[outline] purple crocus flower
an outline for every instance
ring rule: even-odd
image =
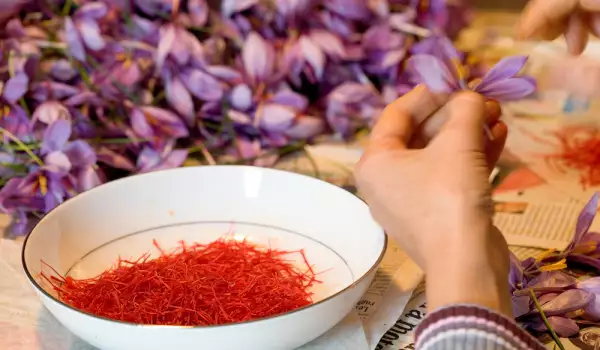
[[[338,15],[351,20],[364,20],[368,18],[371,14],[365,0],[330,0],[325,2],[324,1],[324,6],[330,11]]]
[[[301,76],[302,72],[306,78],[312,83],[316,83],[321,81],[328,61],[337,61],[346,56],[346,50],[343,42],[338,36],[330,32],[323,30],[313,30],[308,33],[299,37],[298,39],[294,39],[286,45],[286,49],[283,58],[283,71],[289,71],[288,77],[297,86],[301,85]]]
[[[372,27],[367,30],[363,36],[362,41],[362,46],[365,51],[367,60],[365,70],[369,73],[377,75],[381,75],[387,77],[394,77],[398,75],[399,66],[406,54],[404,35],[400,33],[393,31],[388,24],[380,24]]]
[[[462,66],[460,53],[445,40],[441,40],[437,50],[437,56],[429,54],[418,54],[411,57],[408,61],[409,70],[413,76],[415,83],[424,83],[431,91],[447,93],[464,89],[468,89],[465,70]],[[488,98],[504,101],[515,100],[523,98],[534,92],[536,88],[535,80],[527,76],[517,76],[527,62],[527,56],[514,56],[503,59],[487,72],[479,83],[474,86],[472,90],[482,94]]]
[[[221,0],[221,12],[224,17],[229,17],[234,14],[247,10],[259,3],[259,0]]]
[[[0,190],[0,211],[13,216],[13,220],[12,231],[17,235],[21,235],[26,233],[27,221],[27,212],[44,212],[47,206],[45,202],[45,196],[42,191],[48,191],[48,182],[45,177],[43,183],[45,187],[41,187],[39,174],[35,173],[24,177],[12,177]]]
[[[72,56],[79,61],[86,61],[86,48],[93,51],[98,51],[104,49],[106,43],[102,35],[100,28],[99,21],[107,15],[108,9],[105,3],[101,2],[88,2],[79,7],[72,17],[66,17],[64,21],[64,36]]]
[[[327,97],[326,117],[329,124],[332,129],[339,134],[346,136],[356,129],[356,128],[372,124],[380,113],[384,106],[381,96],[369,85],[351,82],[342,84],[331,92]]]
[[[177,115],[165,109],[151,106],[133,107],[130,113],[130,120],[132,128],[135,134],[142,139],[151,140],[158,145],[166,139],[188,137],[188,130],[186,126]]]
[[[173,145],[171,143],[159,151],[147,146],[143,148],[138,157],[137,164],[137,169],[138,173],[143,173],[179,167],[183,165],[188,155],[188,151],[181,149],[173,149]]]
[[[28,76],[23,71],[19,71],[4,83],[0,82],[0,126],[14,135],[18,138],[24,141],[28,141],[31,133],[31,128],[27,114],[19,104],[18,106],[18,101],[24,96],[27,91],[29,82]]]
[[[89,144],[82,140],[68,141],[72,132],[71,122],[64,119],[57,119],[48,126],[44,133],[41,145],[41,153],[44,157],[44,165],[43,169],[60,177],[68,176],[70,179],[76,191],[81,192],[86,191],[100,184],[100,179],[94,168],[96,161],[96,154]]]

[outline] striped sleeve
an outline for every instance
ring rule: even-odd
[[[500,314],[481,307],[468,305],[458,305],[436,310],[426,317],[416,330],[416,349],[425,350],[537,350],[545,350],[544,346],[512,320]]]

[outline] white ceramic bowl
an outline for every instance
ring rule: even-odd
[[[221,349],[267,350],[272,349],[294,349],[318,337],[344,318],[367,289],[383,256],[387,241],[382,229],[374,222],[365,203],[347,191],[313,178],[281,171],[253,167],[233,166],[183,168],[140,175],[114,181],[82,194],[61,205],[43,218],[28,237],[23,248],[23,265],[26,273],[46,308],[67,328],[84,340],[99,348],[108,350]],[[228,232],[233,226],[236,233],[254,242],[285,250],[305,249],[308,260],[320,271],[329,270],[318,277],[323,283],[315,287],[314,304],[288,313],[259,320],[221,326],[191,327],[140,325],[110,320],[79,311],[58,300],[49,285],[39,278],[42,259],[63,275],[68,274],[76,278],[92,277],[111,266],[118,257],[137,257],[149,251],[157,253],[151,244],[154,238],[165,248],[175,248],[180,241],[208,243]]]

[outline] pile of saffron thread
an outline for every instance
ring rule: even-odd
[[[186,244],[182,241],[179,248],[172,252],[164,252],[154,240],[154,244],[162,254],[153,260],[148,253],[133,261],[119,259],[114,267],[91,279],[79,279],[51,276],[41,273],[42,277],[51,284],[62,301],[82,311],[111,319],[141,324],[194,326],[199,325],[219,325],[258,319],[288,312],[312,303],[311,286],[318,282],[313,269],[306,259],[303,251],[283,251],[271,249],[262,249],[248,242],[229,239],[220,239],[208,244]],[[289,258],[290,254],[299,254],[306,265],[306,271],[299,270]]]
[[[559,151],[554,154],[547,155],[546,159],[550,167],[557,171],[564,173],[566,168],[575,170],[580,173],[580,183],[583,188],[600,185],[600,129],[591,127],[569,127],[554,132],[553,134],[559,142]]]

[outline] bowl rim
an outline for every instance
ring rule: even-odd
[[[365,273],[355,279],[356,280],[344,288],[325,298],[316,302],[293,310],[285,313],[270,316],[262,318],[226,324],[185,326],[171,325],[140,324],[132,322],[116,320],[101,316],[96,315],[76,308],[66,303],[55,297],[42,288],[30,271],[25,260],[25,253],[28,242],[36,228],[42,224],[56,209],[63,206],[67,203],[77,199],[77,197],[85,196],[98,189],[118,182],[131,181],[136,178],[150,176],[156,176],[157,173],[174,172],[181,172],[193,170],[219,168],[245,169],[249,168],[258,169],[265,172],[281,173],[287,176],[300,177],[304,178],[309,181],[314,181],[347,193],[367,206],[365,201],[361,198],[340,187],[323,180],[314,177],[299,173],[277,169],[243,165],[212,165],[210,166],[202,166],[182,167],[162,170],[125,177],[108,182],[84,192],[60,204],[51,210],[40,220],[35,224],[30,232],[25,239],[21,251],[21,263],[27,278],[36,289],[52,301],[77,313],[103,321],[106,321],[129,327],[144,327],[178,329],[204,329],[222,327],[232,327],[241,326],[261,321],[270,320],[289,315],[308,309],[327,302],[353,288],[363,281],[366,277],[379,267],[387,249],[388,243],[388,237],[385,231],[381,228],[381,233],[384,239],[381,251],[378,257]]]

